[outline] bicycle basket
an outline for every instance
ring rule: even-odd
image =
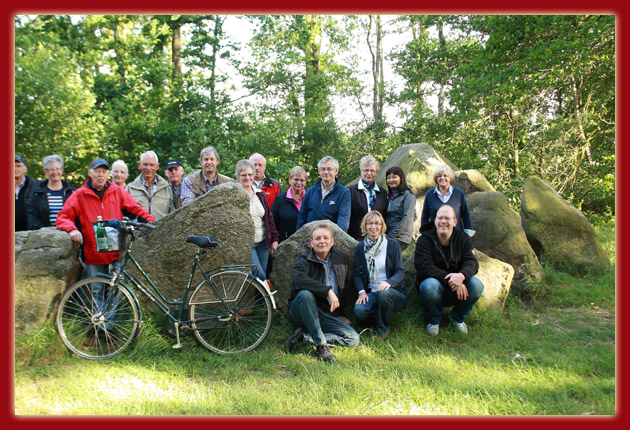
[[[107,238],[107,247],[100,246],[98,239],[96,242],[97,248],[97,252],[101,253],[112,252],[118,252],[124,250],[126,239],[126,233],[122,228],[121,222],[118,218],[109,220],[103,221],[103,226],[105,227]],[[97,222],[92,222],[95,238],[97,235]]]

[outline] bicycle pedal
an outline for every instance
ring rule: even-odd
[[[173,347],[171,348],[176,349],[180,349],[184,346],[183,345],[182,343],[177,343],[171,346]]]

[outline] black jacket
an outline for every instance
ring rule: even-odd
[[[287,197],[287,192],[281,192],[275,199],[271,210],[279,236],[279,242],[283,241],[296,232],[297,219],[299,212],[293,199]]]
[[[387,282],[394,288],[406,296],[406,287],[404,281],[404,266],[399,242],[392,238],[387,238],[386,261],[386,270]],[[365,256],[365,241],[360,241],[355,249],[355,254],[353,276],[353,281],[357,292],[364,290],[369,293],[369,275],[366,257]]]
[[[421,228],[421,235],[416,242],[416,247],[414,257],[414,264],[417,272],[416,277],[416,282],[418,286],[424,279],[430,278],[434,278],[440,281],[443,285],[447,286],[448,282],[443,278],[450,273],[462,273],[465,277],[465,285],[478,271],[478,262],[474,254],[474,248],[470,237],[464,232],[460,230],[454,229],[450,245],[450,256],[444,255],[443,249],[439,241],[435,225],[427,224]]]
[[[330,314],[330,306],[328,302],[328,291],[332,288],[326,285],[326,277],[324,265],[317,258],[316,253],[311,249],[303,253],[298,257],[293,267],[293,287],[288,301],[289,306],[300,290],[307,290],[312,292],[316,296],[318,307],[324,312]],[[349,259],[346,253],[333,247],[330,252],[329,256],[336,276],[340,291],[339,298],[341,303],[341,300],[346,283],[350,278],[349,263]],[[340,303],[340,307],[335,310],[332,314],[337,315],[341,314],[344,305]]]
[[[51,226],[49,220],[49,207],[47,193],[48,180],[43,180],[33,188],[26,204],[27,224],[28,230],[36,230],[45,227]],[[63,204],[67,199],[75,189],[75,188],[62,179]]]
[[[361,230],[361,222],[363,218],[368,211],[368,205],[365,193],[363,190],[358,188],[358,183],[348,186],[351,197],[351,206],[350,221],[348,230],[348,234],[356,240],[359,241],[363,240],[364,236]],[[379,191],[376,191],[375,200],[372,209],[380,212],[384,219],[386,219],[388,204],[387,195],[386,191],[379,187]]]
[[[17,198],[15,202],[15,231],[22,231],[27,230],[27,222],[26,203],[34,187],[36,187],[39,185],[39,181],[35,179],[25,175],[25,184],[20,191]]]

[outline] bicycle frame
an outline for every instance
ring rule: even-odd
[[[219,266],[207,271],[203,267],[199,261],[200,256],[209,251],[198,248],[193,261],[189,277],[182,298],[171,300],[167,299],[159,288],[141,266],[131,252],[135,238],[134,231],[130,230],[131,241],[127,249],[119,272],[114,275],[111,282],[113,286],[118,281],[133,291],[127,280],[162,311],[174,326],[177,343],[174,348],[181,347],[179,331],[180,327],[191,329],[189,325],[193,320],[181,319],[188,307],[188,300],[194,276],[198,267],[203,278],[215,292],[226,310],[230,308],[222,295],[218,293],[216,287],[210,278],[212,274],[228,269],[234,269],[239,270],[255,268],[253,276],[256,280],[256,265],[237,265]],[[133,263],[149,285],[148,287],[127,270],[129,262]],[[267,284],[261,281],[270,298],[273,308],[276,309],[276,304],[272,293],[268,288]]]

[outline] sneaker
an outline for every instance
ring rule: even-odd
[[[390,330],[388,328],[387,331],[383,334],[378,336],[378,338],[380,341],[384,341],[388,338],[390,334]]]
[[[467,326],[464,322],[459,323],[454,321],[453,322],[453,323],[455,327],[459,332],[463,334],[467,334],[468,333]]]
[[[336,361],[336,356],[331,352],[330,348],[327,344],[323,344],[316,347],[316,354],[318,358],[319,359],[326,362],[332,361]]]
[[[437,324],[428,324],[426,327],[426,332],[431,335],[434,336],[438,335],[439,331],[439,325]]]
[[[298,327],[291,336],[289,336],[283,345],[283,350],[285,353],[289,353],[295,346],[298,343],[303,341],[303,339],[304,335],[302,327]]]

